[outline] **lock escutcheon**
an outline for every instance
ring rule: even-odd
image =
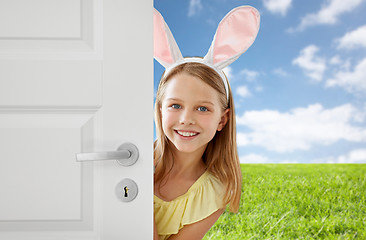
[[[135,199],[138,193],[138,189],[137,185],[132,179],[126,178],[125,178],[118,183],[115,188],[115,192],[118,199],[119,199],[123,202],[129,202]]]

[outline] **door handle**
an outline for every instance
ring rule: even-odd
[[[138,160],[139,154],[138,148],[133,144],[131,143],[124,143],[118,147],[116,151],[97,152],[85,153],[77,153],[76,156],[76,161],[80,162],[89,161],[98,161],[111,160],[115,160],[121,165],[126,166],[130,166],[132,165]]]

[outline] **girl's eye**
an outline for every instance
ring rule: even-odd
[[[179,109],[182,107],[178,104],[172,104],[171,107],[175,109]]]
[[[208,110],[208,108],[203,106],[199,107],[198,106],[198,111],[207,112]]]

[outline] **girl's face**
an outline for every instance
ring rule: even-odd
[[[216,131],[221,131],[227,122],[229,109],[223,111],[219,101],[218,92],[210,86],[198,78],[192,76],[185,73],[181,73],[174,76],[168,81],[162,101],[161,108],[163,132],[174,145],[179,152],[191,153],[199,151],[203,153],[208,143],[215,135]]]

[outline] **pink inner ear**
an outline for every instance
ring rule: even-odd
[[[216,39],[214,47],[213,58],[213,63],[215,64],[226,60],[240,53],[242,53],[247,49],[248,49],[253,42],[257,33],[257,24],[256,12],[246,9],[241,9],[234,13],[229,16],[222,22],[221,22],[216,34]]]
[[[165,24],[165,23],[160,14],[155,11],[154,12],[154,16],[153,20],[154,24],[154,57],[168,63],[172,64],[173,62],[173,58],[170,50],[168,38],[166,33]]]

